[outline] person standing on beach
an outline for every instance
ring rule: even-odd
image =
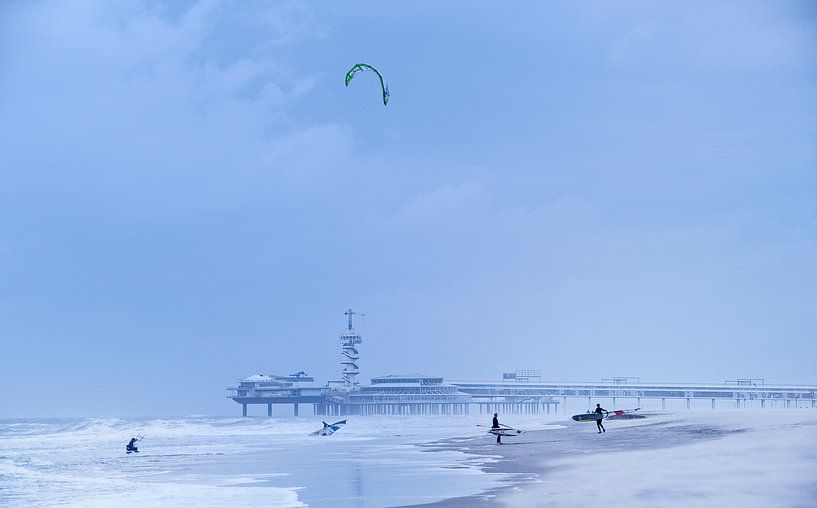
[[[497,437],[496,442],[498,444],[502,444],[501,441],[501,437],[500,430],[501,428],[498,419],[498,414],[494,412],[491,429],[497,431],[495,432]]]
[[[598,430],[599,428],[598,433],[606,432],[606,431],[602,423],[603,417],[603,413],[607,413],[607,409],[601,408],[600,404],[597,404],[597,406],[594,412],[599,415],[597,421],[596,419]]]

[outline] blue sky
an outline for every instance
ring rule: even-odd
[[[6,2],[0,5],[0,375],[0,416],[236,414],[223,389],[246,374],[306,371],[323,381],[340,376],[338,336],[347,306],[364,312],[361,377],[417,371],[460,379],[498,379],[504,370],[541,369],[548,380],[583,381],[624,374],[652,381],[715,381],[760,376],[771,382],[815,383],[817,298],[817,10],[812,2],[314,2],[132,2]],[[345,89],[342,76],[354,62],[369,62],[382,70],[393,96],[384,108],[372,76],[361,76]]]

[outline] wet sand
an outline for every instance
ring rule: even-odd
[[[817,465],[817,411],[802,410],[791,416],[778,412],[651,414],[640,420],[605,420],[606,433],[598,434],[593,423],[561,422],[565,427],[546,430],[530,430],[519,437],[506,439],[507,444],[496,445],[490,436],[443,440],[426,445],[427,451],[456,450],[475,455],[495,457],[496,461],[481,467],[487,472],[513,474],[507,484],[479,495],[446,500],[421,506],[433,507],[526,506],[560,506],[573,504],[618,492],[621,504],[651,506],[715,506],[731,499],[752,506],[808,506],[817,492],[817,484],[811,473]],[[770,488],[797,489],[797,493],[765,495],[763,490],[753,491],[753,477]],[[747,485],[746,492],[729,494],[735,483]],[[780,467],[788,468],[787,474],[772,474]]]

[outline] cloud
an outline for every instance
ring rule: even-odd
[[[354,162],[352,158],[354,141],[349,128],[339,124],[320,124],[292,131],[265,145],[263,157],[264,165],[276,174],[292,181],[311,182],[319,175],[325,176],[332,173],[333,180],[338,178],[346,165]]]
[[[469,223],[480,220],[491,200],[491,195],[483,185],[473,182],[453,186],[447,185],[414,195],[402,208],[398,214],[397,221],[411,228],[422,228],[432,226],[450,226],[469,227]]]
[[[7,79],[0,80],[0,147],[7,178],[0,182],[10,194],[51,195],[55,207],[69,195],[80,196],[84,206],[66,205],[72,214],[89,205],[97,213],[180,212],[179,207],[205,209],[216,203],[238,205],[246,201],[244,193],[279,192],[268,172],[291,176],[299,172],[301,179],[315,177],[333,157],[348,153],[351,136],[339,125],[315,123],[310,124],[288,117],[292,106],[312,91],[318,77],[298,72],[289,62],[287,47],[296,42],[322,37],[322,30],[305,7],[292,3],[241,3],[202,1],[173,16],[166,5],[132,1],[125,2],[41,3],[17,3],[4,6],[3,41],[14,41],[0,51],[0,67]]]
[[[136,2],[125,3],[129,10],[107,2],[87,3],[76,9],[69,4],[34,4],[3,26],[12,32],[14,51],[5,50],[0,61],[9,78],[3,80],[4,94],[15,99],[4,104],[5,113],[15,115],[20,128],[71,131],[74,138],[82,136],[82,130],[75,128],[78,124],[98,134],[112,127],[130,127],[132,137],[154,130],[185,132],[203,130],[227,123],[230,131],[240,122],[246,127],[263,128],[294,100],[313,87],[314,77],[297,75],[287,64],[280,45],[268,43],[265,39],[289,41],[290,35],[275,35],[287,25],[287,11],[274,15],[267,13],[250,26],[240,26],[244,38],[264,39],[267,44],[252,46],[246,51],[223,47],[215,39],[234,28],[221,3],[203,2],[196,4],[177,20],[168,19]]]
[[[765,69],[802,69],[813,64],[813,55],[817,50],[817,41],[813,36],[817,21],[806,5],[793,2],[774,3],[733,1],[720,3],[701,2],[706,8],[694,8],[695,2],[683,6],[651,3],[639,4],[640,15],[631,17],[632,21],[623,23],[628,27],[611,46],[608,60],[614,66],[629,69],[647,68],[671,70],[682,69],[719,73]]]

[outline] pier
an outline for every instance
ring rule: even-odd
[[[600,402],[611,407],[641,407],[646,404],[655,409],[667,409],[668,403],[675,409],[709,408],[817,408],[817,385],[768,384],[762,378],[744,378],[716,383],[667,383],[641,382],[638,377],[618,377],[602,379],[598,382],[543,382],[540,370],[521,370],[503,373],[500,381],[445,381],[443,377],[418,374],[399,375],[390,374],[372,378],[369,385],[358,383],[361,336],[354,328],[353,316],[358,314],[350,309],[346,311],[347,327],[340,335],[341,357],[341,378],[317,387],[314,379],[302,371],[289,375],[254,375],[239,380],[237,385],[229,388],[227,397],[242,405],[242,415],[247,416],[248,405],[267,405],[267,416],[272,416],[275,405],[292,406],[292,413],[298,417],[302,405],[310,406],[314,415],[451,415],[468,414],[474,410],[480,414],[498,412],[504,414],[556,414],[560,407],[562,414],[567,414],[568,405],[585,410]]]
[[[603,379],[599,382],[573,383],[543,382],[538,375],[513,378],[506,374],[501,381],[452,381],[451,384],[472,397],[472,403],[501,408],[506,412],[521,412],[528,400],[536,402],[548,397],[561,401],[563,410],[566,415],[568,401],[583,402],[590,408],[600,401],[615,408],[623,405],[640,407],[646,402],[665,410],[669,401],[679,402],[688,409],[701,407],[701,401],[712,409],[729,407],[740,408],[752,407],[765,408],[817,408],[817,385],[798,385],[766,384],[765,380],[749,378],[715,383],[643,383],[636,377],[627,377]]]

